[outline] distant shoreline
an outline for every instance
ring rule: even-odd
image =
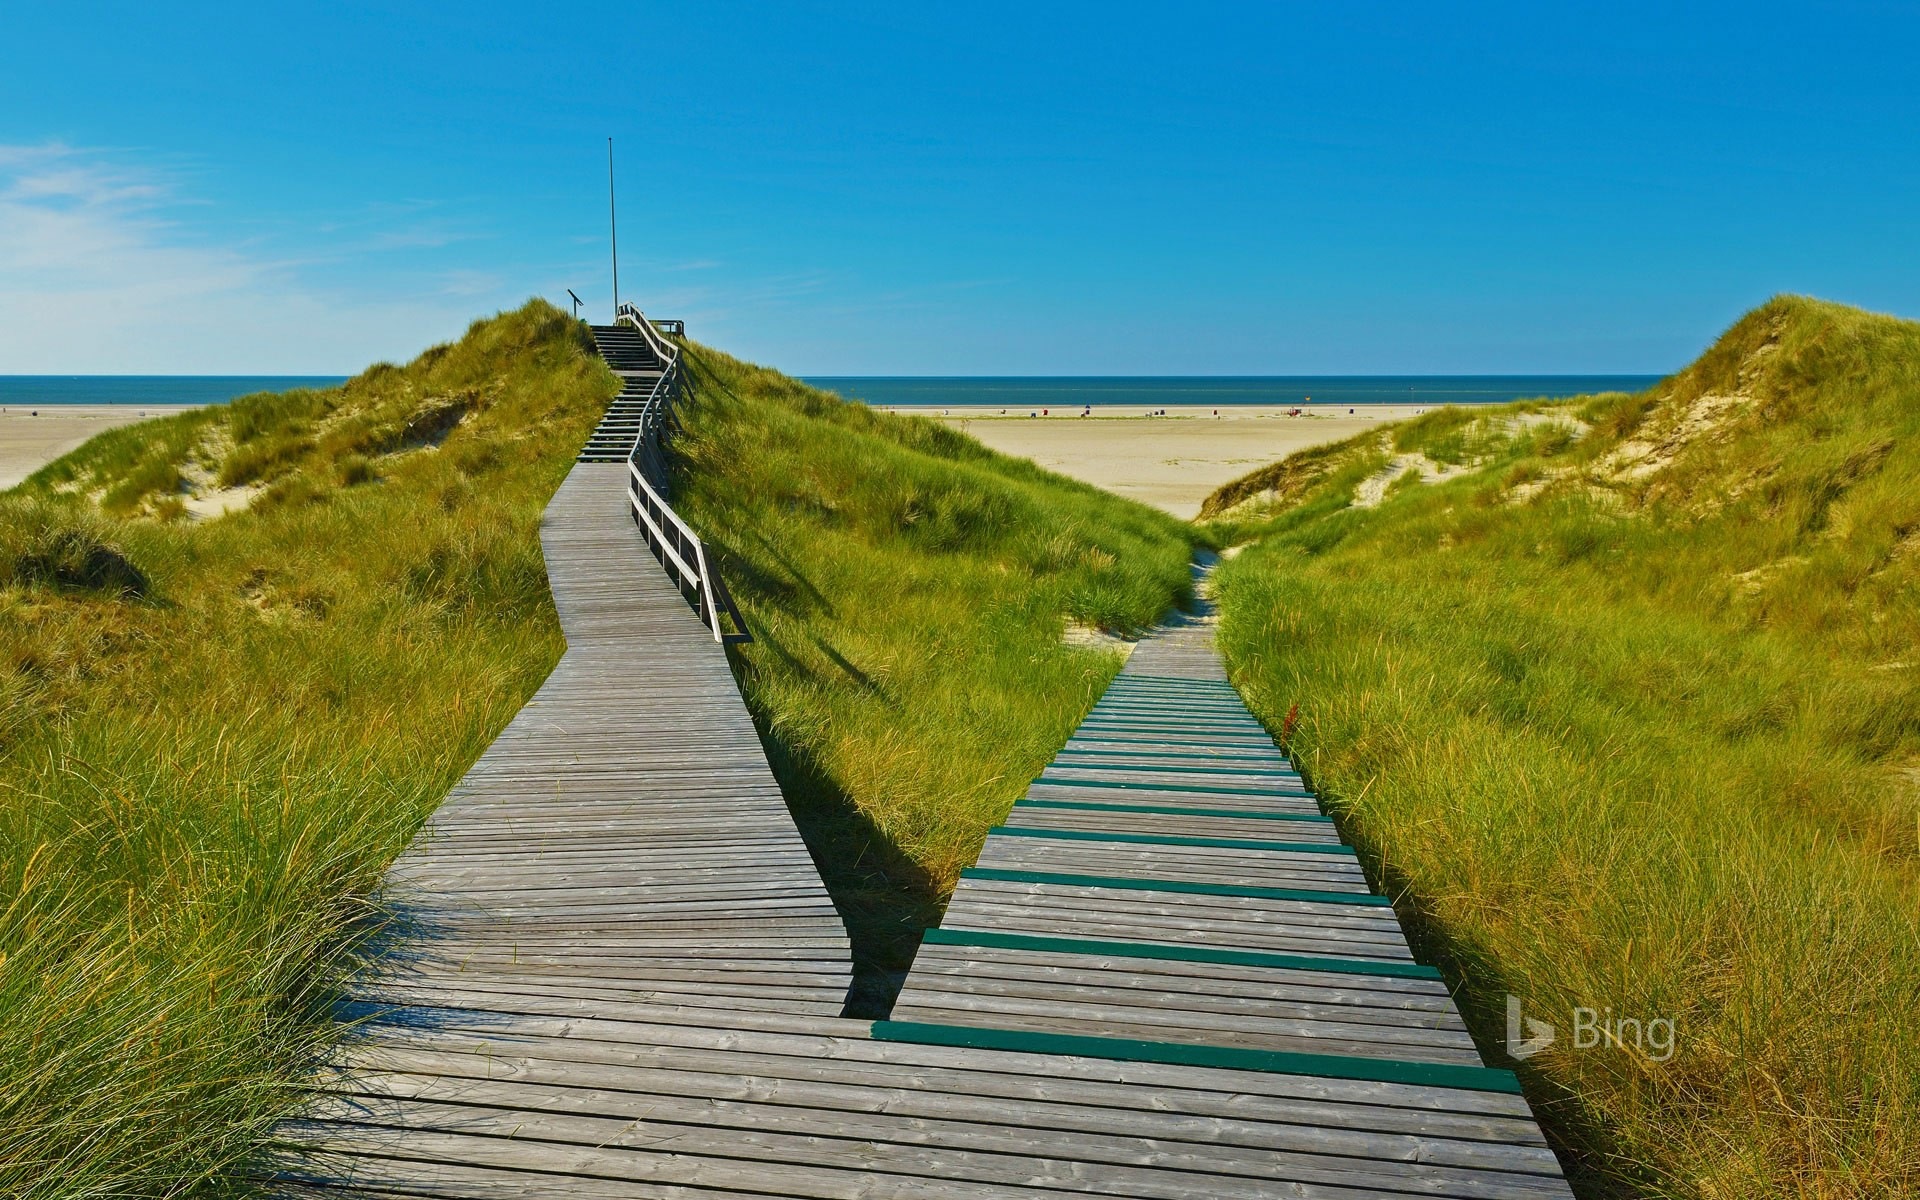
[[[1031,459],[1046,468],[1156,507],[1184,520],[1195,517],[1207,496],[1221,485],[1300,450],[1379,430],[1387,423],[1415,416],[1443,405],[1317,404],[1309,405],[1163,405],[1151,410],[1137,405],[1111,405],[1082,417],[1083,407],[1034,410],[996,406],[889,406],[891,411],[929,417],[975,437],[998,451]]]
[[[1265,419],[1300,420],[1355,416],[1371,421],[1400,420],[1451,404],[1458,407],[1494,406],[1502,401],[1457,401],[1416,404],[1375,402],[1348,404],[1166,404],[1154,409],[1135,404],[1080,405],[1043,407],[979,405],[867,405],[877,411],[963,421],[1078,420],[1082,421],[1219,419],[1241,421]]]
[[[0,375],[0,409],[90,407],[175,407],[226,403],[237,397],[264,391],[338,387],[350,378],[343,376],[276,376],[256,375],[217,376],[151,375]]]
[[[1551,375],[1036,377],[995,377],[805,376],[806,383],[874,407],[904,411],[975,408],[1107,410],[1112,409],[1209,408],[1236,409],[1306,406],[1362,409],[1387,406],[1432,408],[1449,404],[1503,403],[1519,399],[1562,398],[1609,391],[1642,392],[1658,383],[1662,375],[1577,375]]]
[[[1403,406],[1434,407],[1449,404],[1496,403],[1525,398],[1570,396],[1602,391],[1641,391],[1662,378],[1654,375],[1455,375],[1387,376],[815,376],[804,381],[873,407],[909,411],[969,408],[1082,409],[1090,405],[1097,416],[1115,409],[1346,407]],[[218,404],[254,392],[340,386],[349,377],[282,375],[0,375],[0,408],[87,405],[141,406]]]
[[[0,491],[17,485],[42,466],[66,454],[98,434],[125,425],[187,411],[202,405],[68,403],[43,405],[19,404],[0,405]]]

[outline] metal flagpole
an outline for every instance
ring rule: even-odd
[[[612,257],[612,271],[613,293],[616,320],[619,308],[617,242],[617,222],[615,214],[614,174],[613,153],[613,139],[608,137],[609,194],[609,211]]]

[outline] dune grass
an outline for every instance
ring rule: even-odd
[[[224,1188],[230,1171],[293,1098],[292,1083],[330,1025],[316,1009],[375,880],[434,804],[543,678],[562,650],[537,541],[537,518],[615,385],[573,322],[542,302],[486,322],[405,368],[378,367],[337,390],[255,398],[104,434],[0,499],[0,1090],[0,1195],[16,1197],[157,1196]],[[237,474],[262,486],[250,510],[200,524],[181,520],[177,479],[220,475],[261,444],[278,447]],[[339,467],[355,456],[371,467],[348,487]]]
[[[1299,705],[1290,748],[1409,915],[1426,952],[1446,962],[1495,1062],[1506,991],[1561,1030],[1559,1043],[1519,1067],[1586,1195],[1893,1197],[1920,1193],[1920,542],[1920,325],[1785,297],[1749,314],[1694,365],[1646,394],[1440,413],[1258,473],[1209,505],[1217,535],[1249,544],[1219,572],[1223,644],[1236,682],[1275,729]],[[1576,1048],[1571,1037],[1575,1006],[1678,1023],[1677,1053],[1663,1062],[1652,1045]],[[1414,456],[1468,468],[1442,483],[1399,475],[1375,508],[1354,504],[1361,483],[1417,467]]]
[[[1122,635],[1142,631],[1188,593],[1192,530],[1159,512],[999,455],[931,420],[877,413],[709,349],[693,346],[681,432],[674,440],[676,506],[721,547],[722,570],[756,640],[735,653],[735,666],[784,791],[854,937],[860,980],[855,1010],[879,1016],[890,1002],[889,976],[905,969],[922,928],[934,920],[962,869],[1124,661],[1112,645],[1064,645],[1067,626]]]
[[[0,498],[0,1076],[0,1196],[217,1195],[245,1187],[236,1170],[291,1103],[311,1056],[337,1031],[323,1010],[386,864],[557,661],[562,648],[536,536],[539,515],[616,386],[578,323],[536,301],[402,367],[379,365],[338,389],[271,394],[106,433]],[[736,659],[783,784],[865,947],[870,977],[897,963],[985,832],[1118,666],[1117,653],[1062,646],[1063,621],[1131,630],[1157,617],[1185,586],[1186,532],[1170,519],[1000,457],[931,423],[876,415],[701,349],[677,454],[681,503],[727,547],[725,564],[759,640]],[[246,502],[243,512],[194,522],[187,502],[217,493]]]

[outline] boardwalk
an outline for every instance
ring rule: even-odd
[[[569,649],[546,682],[465,777],[389,874],[389,896],[413,935],[382,976],[361,988],[366,998],[485,1004],[489,994],[525,992],[616,999],[673,997],[675,1002],[838,1014],[850,980],[850,959],[843,927],[794,827],[723,654],[644,550],[624,516],[625,466],[577,465],[550,503],[541,531],[549,579]]]
[[[1372,1189],[1444,1196],[1570,1196],[1510,1073],[1485,1067],[1437,972],[1415,962],[1389,902],[1370,891],[1357,859],[1226,679],[1207,622],[1196,621],[1145,641],[1075,734],[987,842],[977,866],[965,872],[939,929],[930,931],[891,1017],[873,1030],[886,1040],[1233,1069],[1392,1086],[1328,1091],[1321,1159],[1300,1156],[1275,1169],[1284,1177],[1332,1182],[1346,1172],[1370,1174]],[[1404,1137],[1438,1114],[1470,1111],[1511,1121],[1489,1144],[1453,1145],[1432,1136],[1411,1157]]]
[[[1411,959],[1397,924],[1283,759],[1226,685],[1204,625],[1151,638],[965,876],[942,928],[931,932],[889,1022],[839,1018],[850,969],[844,933],[788,816],[716,640],[646,551],[624,508],[626,465],[578,464],[549,507],[542,540],[569,650],[545,685],[468,774],[390,874],[390,897],[402,919],[384,956],[353,987],[353,1026],[272,1168],[286,1196],[445,1198],[983,1198],[1097,1195],[1164,1198],[1566,1197],[1569,1193],[1512,1076],[1483,1067],[1438,980]]]
[[[376,1054],[396,1043],[382,1034],[396,1019],[414,1030],[478,1020],[502,1036],[519,1036],[524,1004],[565,1000],[569,1012],[598,1013],[637,1003],[707,1010],[836,1016],[851,980],[845,930],[791,821],[723,652],[644,548],[626,515],[626,465],[577,464],[548,507],[541,533],[551,586],[569,648],[549,678],[463,779],[389,873],[387,899],[398,918],[387,954],[353,988],[353,996],[379,1017],[353,1050]],[[432,1090],[429,1067],[425,1077],[386,1085]],[[344,1125],[326,1136],[350,1144],[359,1136]]]
[[[311,1148],[285,1190],[337,1196],[520,1197],[1063,1197],[1525,1197],[1569,1195],[1524,1101],[1474,1056],[1442,989],[1408,959],[1389,910],[1368,902],[1360,874],[1324,828],[1296,837],[1309,851],[1192,844],[1202,837],[1244,843],[1239,825],[1177,825],[1140,836],[1189,842],[1105,840],[997,833],[917,963],[891,1024],[802,1015],[807,995],[742,988],[736,1005],[679,972],[658,996],[635,974],[618,989],[528,987],[375,1011],[302,1138]],[[1237,772],[1232,792],[1107,789],[1130,805],[1233,809],[1226,822],[1269,820],[1243,796],[1286,774],[1270,744],[1227,702],[1203,634],[1181,632],[1148,642],[1034,793],[1072,797],[1120,776],[1126,760],[1201,755]],[[1025,815],[1109,811],[1021,806],[1009,827],[1085,834],[1090,827]],[[1381,1063],[1380,1071],[1277,1056],[1305,1053]],[[1270,797],[1273,811],[1314,815],[1305,797]],[[1292,899],[1294,891],[1335,893],[1359,904]],[[1352,956],[1349,972],[1328,972],[1319,958]],[[1208,787],[1211,775],[1180,773],[1178,787]],[[1176,772],[1149,769],[1137,783],[1159,783]],[[1137,954],[1173,944],[1192,955]],[[1093,769],[1063,764],[1110,753]],[[1193,1046],[1191,1062],[1164,1047]],[[601,958],[573,964],[591,976]],[[1191,693],[1181,679],[1214,682]]]

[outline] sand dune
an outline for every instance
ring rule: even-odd
[[[1287,408],[1167,408],[1167,416],[1149,416],[1144,408],[1102,409],[1098,416],[1080,417],[1076,409],[1038,418],[993,408],[909,409],[948,423],[1002,452],[1029,458],[1047,468],[1155,506],[1183,518],[1195,517],[1204,498],[1224,482],[1300,449],[1337,440],[1428,410],[1408,405],[1337,409],[1315,405],[1290,416]],[[12,487],[45,463],[73,449],[97,433],[143,419],[183,411],[180,406],[64,405],[0,409],[0,488]]]
[[[1144,408],[1101,409],[1096,416],[1081,417],[1078,409],[1054,411],[1047,417],[1029,417],[1025,409],[1010,411],[994,408],[908,409],[942,420],[1000,451],[1032,459],[1044,467],[1162,509],[1182,518],[1196,517],[1203,499],[1222,484],[1300,449],[1335,441],[1429,410],[1429,406],[1379,405],[1352,409],[1310,405],[1292,416],[1288,408],[1167,408],[1167,416],[1149,416]]]
[[[142,405],[61,405],[53,406],[9,406],[0,410],[0,489],[11,488],[46,463],[73,450],[100,432],[142,420],[180,412],[189,406]]]

